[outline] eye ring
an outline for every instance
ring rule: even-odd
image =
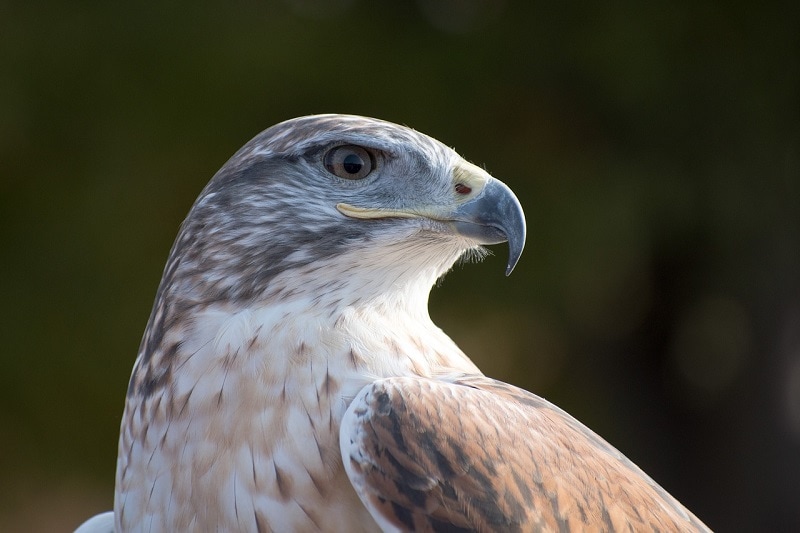
[[[333,148],[326,153],[323,159],[323,164],[328,171],[337,177],[349,180],[359,180],[364,178],[370,174],[376,166],[376,162],[374,154],[370,151],[362,147],[355,145],[341,145]]]

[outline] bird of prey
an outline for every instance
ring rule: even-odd
[[[520,258],[526,237],[522,206],[509,188],[438,141],[409,128],[360,116],[318,115],[289,120],[263,131],[238,151],[207,184],[185,219],[170,253],[130,381],[121,425],[114,510],[85,523],[84,530],[161,531],[708,531],[704,524],[618,451],[563,410],[531,393],[485,376],[428,315],[430,288],[463,256],[481,257],[481,246],[509,242],[508,274]]]

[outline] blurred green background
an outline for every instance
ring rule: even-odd
[[[127,381],[167,254],[180,222],[203,185],[239,146],[276,121],[310,113],[343,112],[375,116],[412,126],[441,140],[513,187],[527,212],[529,245],[512,278],[503,277],[504,246],[482,264],[459,266],[432,295],[432,315],[489,375],[521,385],[559,404],[618,447],[715,529],[722,531],[798,531],[800,523],[800,3],[574,3],[474,0],[237,0],[230,2],[1,2],[0,7],[0,227],[2,239],[0,390],[0,531],[69,531],[90,514],[111,508],[118,427]]]

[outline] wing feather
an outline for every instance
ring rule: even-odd
[[[341,426],[340,443],[346,471],[362,501],[385,531],[644,531],[709,531],[705,525],[617,450],[565,412],[534,394],[483,376],[463,376],[453,380],[401,377],[378,380],[363,388],[347,410]]]

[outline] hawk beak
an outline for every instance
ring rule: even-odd
[[[494,178],[488,177],[483,188],[474,197],[459,205],[451,215],[452,225],[457,233],[487,245],[501,243],[507,241],[509,245],[509,257],[505,275],[510,275],[522,254],[526,237],[526,224],[523,210],[517,198],[508,186]]]
[[[427,218],[448,224],[454,233],[466,237],[484,245],[498,244],[507,241],[509,245],[509,258],[505,275],[510,275],[517,263],[523,251],[526,235],[526,227],[524,213],[518,200],[510,188],[478,167],[465,161],[459,161],[452,170],[452,178],[454,194],[454,204],[447,206],[421,207],[414,209],[404,209],[361,207],[345,203],[336,204],[337,211],[348,217],[365,220],[391,218]]]

